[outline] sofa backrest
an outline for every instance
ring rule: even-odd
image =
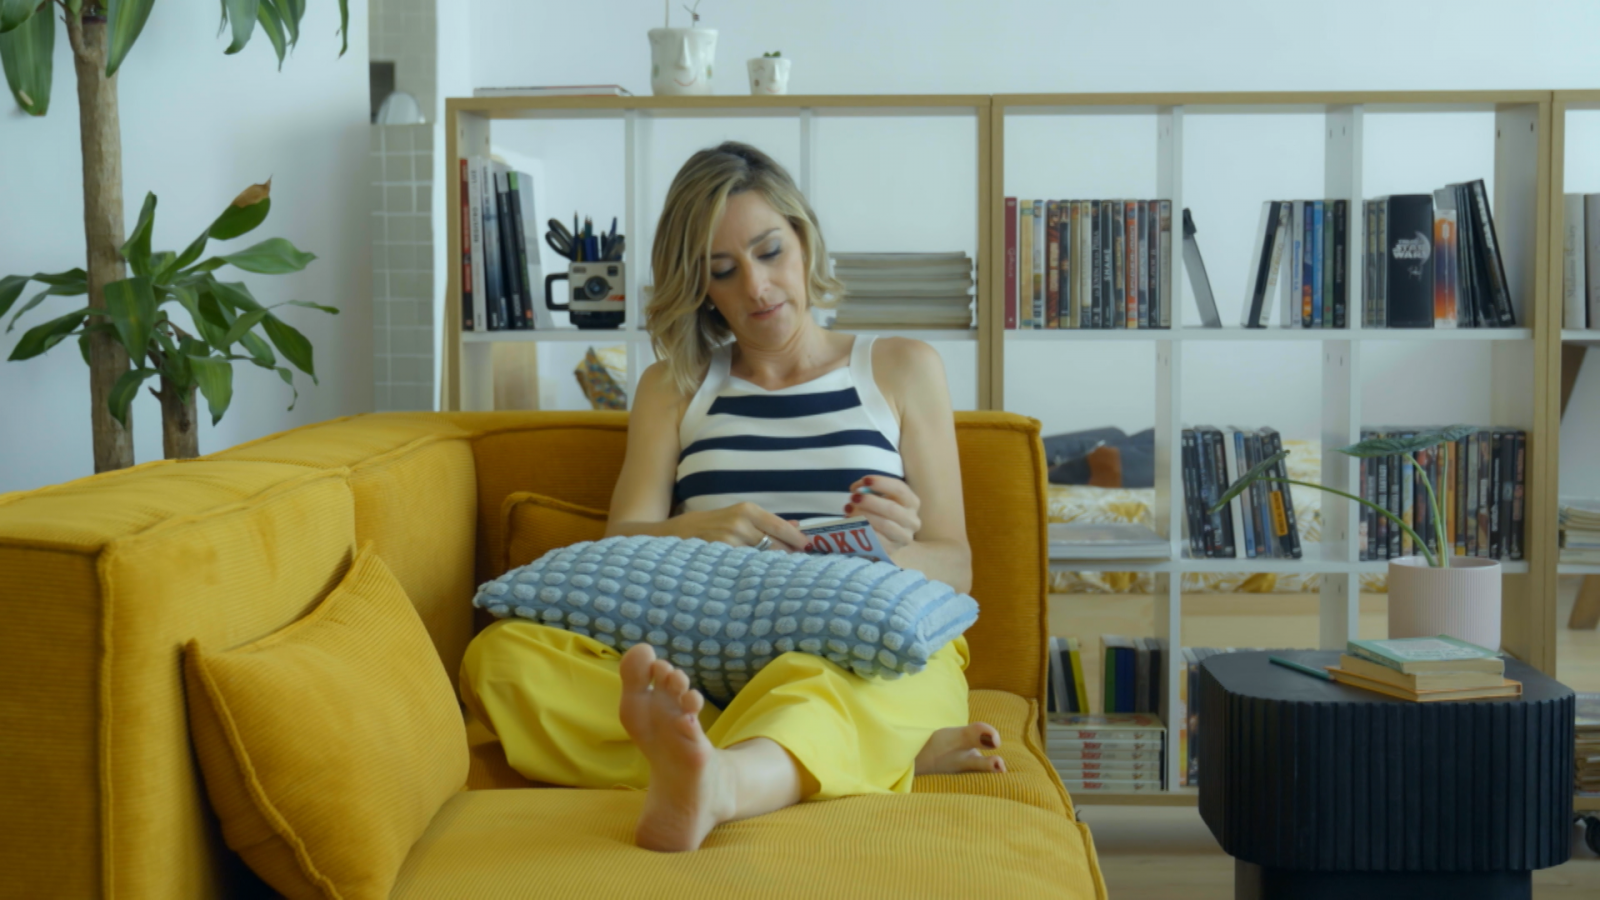
[[[371,540],[414,602],[453,682],[475,623],[469,601],[475,585],[497,575],[505,553],[501,505],[509,494],[526,490],[601,509],[607,508],[626,444],[626,413],[384,413],[317,423],[184,463],[157,462],[34,491],[0,495],[0,596],[8,624],[0,634],[0,870],[20,896],[207,897],[232,895],[253,879],[223,843],[189,744],[180,652],[189,638],[219,649],[245,644],[277,631],[315,607],[343,577],[357,547]],[[956,413],[979,621],[967,634],[975,658],[967,673],[970,686],[1005,690],[1042,701],[1045,685],[1046,468],[1037,421],[1006,413]]]

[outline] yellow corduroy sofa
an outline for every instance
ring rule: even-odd
[[[155,463],[0,498],[0,674],[0,895],[10,897],[204,898],[255,895],[263,886],[225,845],[191,744],[181,650],[190,638],[220,650],[258,640],[306,616],[340,582],[359,548],[370,542],[412,600],[453,683],[470,636],[484,624],[469,605],[476,586],[505,568],[507,499],[522,491],[605,510],[625,451],[626,413],[379,413],[305,426],[192,461]],[[1037,421],[1005,413],[958,413],[958,436],[980,621],[969,631],[971,715],[1000,729],[1009,773],[922,776],[909,796],[870,796],[811,803],[719,827],[694,854],[658,854],[632,846],[632,830],[642,793],[525,787],[491,745],[474,746],[468,784],[439,810],[400,868],[393,897],[708,897],[712,896],[1105,897],[1091,837],[1041,751],[1041,711],[1045,690],[1045,468]]]

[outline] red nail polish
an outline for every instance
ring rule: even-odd
[[[851,499],[852,503],[858,503],[862,502],[863,496],[859,493],[857,493],[852,495]]]
[[[863,480],[863,483],[869,486],[873,484],[873,479],[870,477],[868,477]]]
[[[853,504],[847,504],[844,509],[844,512],[847,514],[851,513],[853,509]]]
[[[995,746],[994,741],[992,736],[985,734],[979,739],[983,745],[992,749]]]

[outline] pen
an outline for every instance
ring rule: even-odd
[[[1269,656],[1269,662],[1286,667],[1323,680],[1332,681],[1332,676],[1325,671],[1274,656]]]

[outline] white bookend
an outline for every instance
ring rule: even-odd
[[[486,269],[484,260],[482,192],[483,157],[473,157],[468,160],[468,176],[470,244],[475,329],[481,331],[490,331],[488,297],[489,291],[485,278]]]
[[[1563,267],[1563,327],[1569,329],[1584,329],[1588,327],[1586,280],[1585,214],[1583,194],[1575,193],[1564,194]]]

